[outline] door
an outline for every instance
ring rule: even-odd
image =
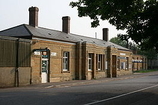
[[[93,70],[94,66],[93,68],[94,61],[93,57],[94,59],[94,54],[93,53],[89,53],[88,56],[88,75],[87,79],[90,80],[94,79],[93,78],[94,72],[94,68]]]
[[[117,77],[116,64],[116,55],[112,55],[112,77]]]
[[[42,80],[40,81],[43,83],[47,83],[48,81],[48,59],[44,58],[46,59],[42,59],[42,64],[41,77]]]

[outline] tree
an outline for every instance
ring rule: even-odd
[[[148,66],[150,69],[154,69],[156,67],[154,63],[154,60],[157,60],[157,57],[158,55],[156,51],[152,49],[144,51],[141,50],[138,50],[138,54],[143,55],[145,55],[147,57],[148,61]]]
[[[130,42],[128,43],[128,41],[123,40],[118,36],[119,37],[114,37],[110,39],[110,42],[112,42],[119,45],[123,47],[127,47],[127,44],[129,47],[128,48],[133,51],[134,54],[138,54],[146,56],[148,60],[148,65],[152,70],[154,66],[153,61],[156,60],[158,55],[155,50],[152,49],[144,51],[139,48],[139,46],[134,43]]]
[[[111,38],[110,41],[110,42],[114,43],[123,47],[126,47],[127,43],[126,41],[122,41],[119,37],[113,37],[115,38]]]
[[[145,50],[148,49],[154,49],[158,51],[158,20],[157,22],[158,16],[158,0],[111,0],[79,0],[76,2],[72,2],[69,4],[73,7],[77,7],[78,11],[78,16],[80,17],[87,16],[91,18],[93,20],[91,24],[92,27],[97,27],[99,24],[100,19],[103,20],[108,20],[110,24],[116,26],[116,29],[120,29],[124,30],[124,29],[128,30],[126,32],[128,36],[138,44],[139,44],[141,48]]]
[[[125,34],[118,34],[118,36],[122,41],[126,41],[126,48],[129,48],[129,37],[130,39],[129,35]]]
[[[110,39],[110,42],[114,43],[123,47],[125,47],[132,50],[133,51],[141,49],[138,47],[138,45],[136,45],[136,44],[131,42],[131,40],[129,43],[129,40],[125,40],[121,37],[120,36],[119,34],[117,37],[114,37]],[[146,55],[144,53],[141,55]],[[143,52],[145,52],[144,50]]]

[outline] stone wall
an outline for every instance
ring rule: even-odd
[[[147,58],[145,56],[141,55],[139,55],[133,54],[132,56],[132,60],[133,66],[132,64],[133,68],[133,71],[144,70],[146,70],[148,65]]]
[[[75,50],[76,48],[74,43],[68,43],[54,41],[36,40],[37,42],[36,44],[32,45],[32,50],[37,49],[49,49],[50,53],[49,66],[49,82],[56,82],[67,81],[75,79],[75,70],[76,54]],[[34,55],[34,53],[32,53],[31,63],[32,69],[32,82],[35,83],[41,83],[41,55]],[[63,52],[65,51],[69,52],[70,56],[69,61],[69,71],[64,71],[62,70],[62,66]]]

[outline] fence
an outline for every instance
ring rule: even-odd
[[[30,42],[32,41],[25,39],[14,38],[12,37],[0,36],[0,87],[11,86],[16,86],[30,84],[31,74],[31,47]]]

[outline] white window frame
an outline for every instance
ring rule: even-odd
[[[69,57],[70,55],[68,51],[64,51],[63,54],[63,71],[69,71]]]
[[[99,54],[97,56],[97,69],[99,72],[102,68],[102,56],[103,55]]]
[[[125,71],[126,67],[126,62],[121,62],[120,69],[124,69]]]
[[[93,58],[92,60],[93,56],[92,58],[93,54],[91,53],[89,53],[88,56],[88,71],[92,71],[93,65]]]

